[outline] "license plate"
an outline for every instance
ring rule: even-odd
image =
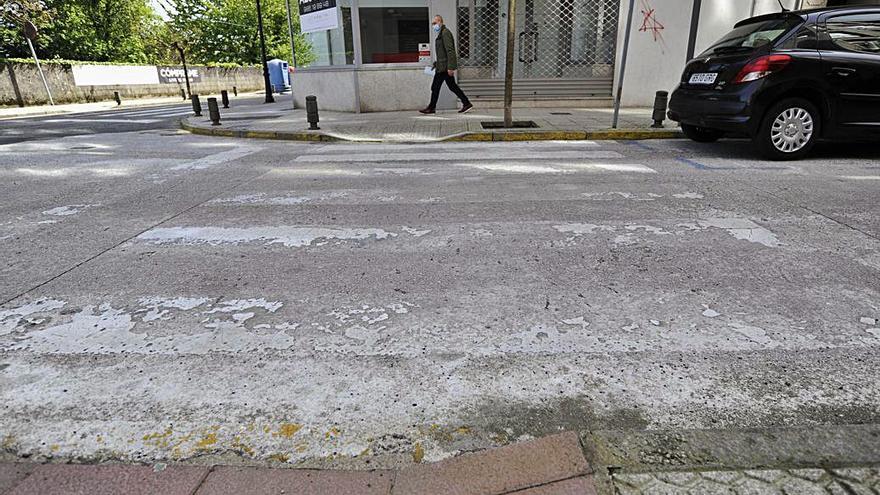
[[[696,73],[691,75],[689,82],[691,84],[707,84],[705,85],[713,84],[716,80],[718,73]]]

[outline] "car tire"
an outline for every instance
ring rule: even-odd
[[[720,139],[725,134],[721,131],[687,124],[681,124],[682,131],[686,137],[696,142],[705,143],[711,143]]]
[[[772,106],[766,113],[754,139],[759,150],[764,157],[775,161],[790,160],[798,160],[809,154],[819,137],[821,127],[821,115],[817,107],[809,101],[801,98],[789,98],[780,101]]]

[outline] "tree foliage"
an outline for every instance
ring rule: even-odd
[[[255,0],[157,0],[165,14],[161,17],[151,6],[148,0],[0,0],[0,58],[29,57],[30,53],[21,29],[24,20],[31,20],[40,30],[34,47],[40,57],[102,62],[159,63],[179,63],[179,56],[175,46],[180,45],[186,50],[187,62],[196,64],[217,63],[255,64],[260,62],[260,53]],[[285,0],[261,0],[268,58],[291,60],[291,54]],[[298,34],[296,40],[298,62],[308,62],[311,58],[311,50],[305,38]],[[296,9],[297,1],[292,0],[294,31],[299,32],[299,21]]]

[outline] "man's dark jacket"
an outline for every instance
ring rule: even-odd
[[[439,72],[445,72],[449,70],[458,70],[458,60],[455,48],[455,44],[453,36],[450,30],[443,25],[440,32],[437,37],[435,43],[435,47],[436,61],[434,65],[435,70]]]

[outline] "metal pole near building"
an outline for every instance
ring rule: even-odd
[[[515,33],[516,25],[516,0],[508,0],[508,12],[507,35],[505,66],[504,107],[504,125],[507,129],[513,127],[512,109],[514,60],[514,45],[516,37]]]
[[[272,90],[270,80],[266,54],[265,39],[263,24],[261,5],[260,0],[256,0],[256,4],[261,53],[261,57],[263,68],[265,88],[265,103],[274,103],[274,98],[272,94]]]
[[[296,62],[295,43],[294,34],[291,11],[290,0],[286,0],[287,16],[287,20],[289,31],[291,51],[291,61],[289,67],[295,70],[296,66]],[[295,105],[293,86],[293,79],[294,78],[290,77],[291,95],[292,105],[296,106]]]
[[[179,54],[183,68],[186,85],[186,90],[188,95],[191,95],[190,80],[189,80],[187,64],[186,65],[185,54],[184,50],[179,44],[175,42],[174,47],[178,50]]]
[[[692,11],[688,44],[687,49],[686,62],[694,58],[698,31],[702,0],[694,0]]]
[[[32,40],[36,38],[37,32],[36,26],[30,21],[25,21],[24,28],[24,34],[37,67],[43,84],[48,96],[50,104],[54,106],[53,98],[46,79],[40,64],[33,45]]]
[[[624,37],[624,43],[621,58],[621,66],[619,75],[617,92],[615,98],[613,119],[612,124],[612,128],[617,128],[619,119],[619,115],[624,79],[626,66],[633,19],[634,14],[635,0],[630,0],[628,15]]]

